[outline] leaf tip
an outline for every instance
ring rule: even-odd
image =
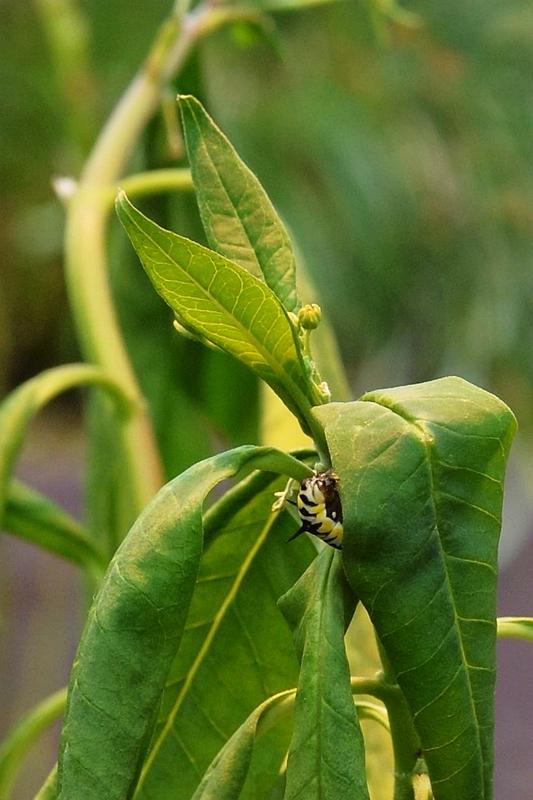
[[[194,103],[199,104],[199,102],[193,95],[189,94],[184,94],[178,93],[176,99],[179,104],[187,104]]]
[[[118,215],[120,217],[122,212],[125,210],[127,206],[131,205],[127,197],[126,193],[123,189],[119,188],[118,192],[115,199],[115,208]]]
[[[190,94],[177,94],[177,101],[179,109],[184,125],[185,125],[188,118],[198,112],[206,115],[205,109],[199,100],[194,96]]]

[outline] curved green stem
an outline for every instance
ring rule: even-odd
[[[284,718],[293,711],[297,689],[289,689],[276,696],[280,701],[268,708],[261,722],[260,732],[265,733],[277,724],[279,720]],[[382,681],[352,676],[351,681],[352,694],[369,694],[381,699],[398,691],[396,687],[384,684]],[[368,712],[367,716],[390,730],[384,710],[372,703],[356,700],[356,706]]]
[[[9,533],[15,535],[75,564],[85,570],[93,585],[98,586],[105,572],[107,565],[106,556],[98,547],[96,542],[88,536],[82,526],[66,512],[57,506],[45,496],[13,479],[9,486],[4,517],[2,523],[5,530]]]
[[[499,638],[514,638],[529,641],[533,641],[533,618],[529,617],[502,617],[497,619],[497,634]]]
[[[129,197],[144,196],[172,191],[190,191],[194,188],[190,170],[186,168],[167,168],[138,173],[124,178],[120,181],[120,188],[124,190]],[[109,201],[113,204],[119,187],[109,190]]]
[[[44,782],[34,797],[34,800],[56,800],[57,796],[57,763],[52,769]]]
[[[18,772],[28,751],[41,734],[47,728],[62,715],[65,707],[67,690],[63,688],[48,697],[28,713],[5,740],[0,748],[0,799],[7,800],[11,793]]]
[[[258,728],[258,735],[266,734],[280,721],[293,713],[297,690],[293,688],[279,693],[265,701],[265,711]],[[376,721],[389,730],[386,714],[380,707],[365,701],[356,701],[357,708],[365,711],[368,718]],[[352,694],[374,694],[374,689],[382,682],[370,679],[355,677],[351,677]],[[389,690],[385,687],[385,692]]]
[[[353,694],[361,694],[373,696],[385,703],[392,697],[397,696],[400,692],[399,687],[380,678],[375,679],[371,678],[357,677],[351,677],[351,688]]]
[[[394,800],[415,800],[413,781],[413,776],[420,753],[420,741],[413,724],[412,717],[403,694],[397,685],[395,676],[386,654],[378,641],[378,646],[383,667],[383,681],[387,687],[382,699],[387,709],[394,755],[395,767],[395,777]]]
[[[211,5],[203,3],[182,17],[182,3],[177,3],[171,16],[164,22],[144,64],[118,103],[95,145],[82,173],[75,192],[68,204],[65,238],[66,273],[69,295],[82,350],[86,358],[110,370],[125,392],[139,402],[138,411],[122,426],[122,441],[130,473],[127,477],[137,508],[132,509],[132,517],[146,504],[162,483],[162,469],[151,422],[121,334],[109,286],[106,244],[107,230],[111,211],[108,199],[109,187],[117,184],[143,129],[158,106],[164,85],[184,63],[196,41],[213,27]]]
[[[102,389],[113,398],[118,417],[127,422],[135,413],[136,403],[111,376],[110,372],[89,364],[68,364],[47,370],[20,385],[0,405],[0,518],[2,517],[6,493],[29,425],[38,412],[49,402],[65,391],[81,386],[94,386]]]
[[[390,734],[390,727],[386,710],[382,707],[365,700],[357,700],[355,703],[357,710],[358,716],[360,720],[370,720],[376,722]]]

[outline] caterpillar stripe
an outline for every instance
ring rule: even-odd
[[[342,507],[337,489],[338,477],[332,469],[324,472],[318,473],[302,482],[296,502],[302,527],[288,540],[290,541],[305,532],[312,534],[336,549],[342,549],[343,527]]]

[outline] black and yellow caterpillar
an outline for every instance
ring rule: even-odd
[[[302,482],[299,491],[296,504],[300,516],[301,526],[297,532],[288,540],[291,541],[304,532],[310,533],[336,549],[342,549],[343,527],[343,520],[342,509],[339,494],[337,490],[338,475],[331,469],[324,472],[318,473]]]

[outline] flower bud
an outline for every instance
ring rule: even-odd
[[[317,328],[321,319],[321,310],[319,305],[314,303],[305,305],[298,311],[298,320],[300,327],[306,330],[312,330]]]

